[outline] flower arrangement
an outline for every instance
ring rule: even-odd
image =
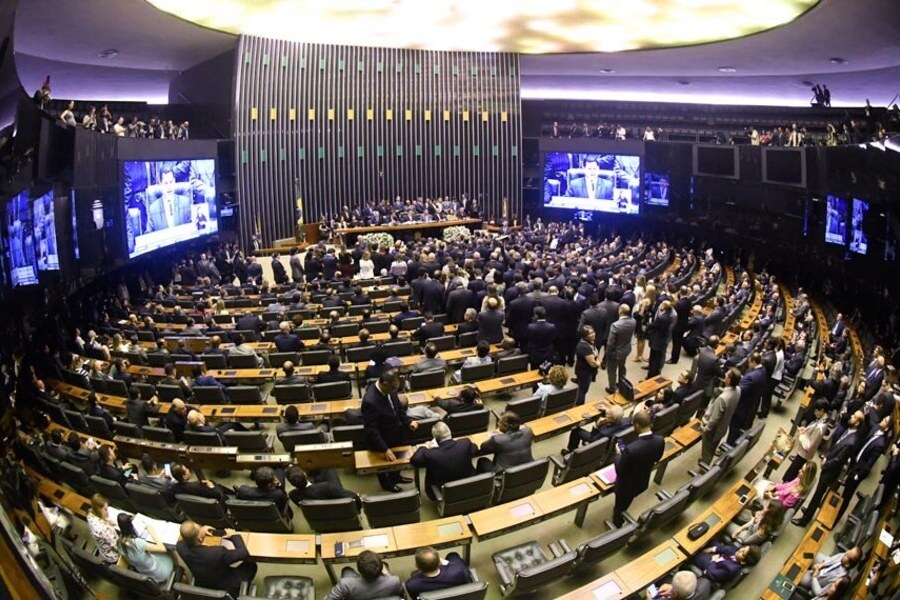
[[[366,234],[359,236],[359,239],[365,242],[369,248],[374,249],[381,247],[391,247],[394,243],[394,239],[392,235],[386,232],[375,232],[373,233]]]
[[[448,243],[455,243],[471,239],[473,232],[465,226],[451,226],[443,229],[443,240]]]

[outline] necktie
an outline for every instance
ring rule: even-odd
[[[590,198],[594,198],[595,194],[594,193],[595,183],[592,181],[588,181],[588,195]]]

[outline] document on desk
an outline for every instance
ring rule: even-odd
[[[519,505],[510,509],[510,515],[517,518],[530,516],[534,514],[534,508],[528,503]]]
[[[383,535],[376,535],[364,536],[361,540],[364,547],[370,548],[375,547],[388,547],[389,543],[389,539],[387,535],[381,534]]]
[[[141,537],[145,539],[149,539],[149,534],[145,534],[147,527],[151,525],[160,542],[168,546],[175,546],[180,537],[180,524],[151,518],[139,513],[134,516],[133,522],[136,532]]]
[[[618,584],[614,581],[609,581],[592,590],[593,597],[597,600],[607,600],[613,598],[618,598],[621,594],[622,591]]]
[[[615,483],[617,479],[617,475],[614,464],[610,464],[610,465],[602,469],[597,472],[598,477],[607,485],[611,485]]]
[[[297,552],[304,553],[309,550],[309,542],[305,540],[288,540],[286,543],[286,551],[291,552]]]

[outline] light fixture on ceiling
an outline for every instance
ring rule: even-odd
[[[616,72],[615,69],[607,68],[602,68],[604,69],[600,69],[600,73],[607,74],[612,74]]]
[[[99,53],[97,57],[104,59],[110,59],[116,57],[120,52],[116,49],[108,49]]]
[[[729,66],[722,66],[718,68],[718,72],[723,73],[734,73],[738,70],[736,68]]]
[[[677,80],[677,84],[680,85],[685,86],[690,85],[690,81],[686,80]]]
[[[848,61],[844,58],[840,57],[833,57],[829,59],[829,63],[836,65],[843,65],[847,64]]]

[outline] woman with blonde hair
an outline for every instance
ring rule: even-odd
[[[119,558],[117,548],[118,536],[117,525],[110,514],[108,500],[102,495],[98,493],[91,496],[91,508],[87,515],[87,523],[91,534],[94,540],[100,559],[107,564],[115,564]]]
[[[766,503],[762,509],[757,511],[749,521],[743,525],[736,527],[734,523],[727,527],[726,531],[737,544],[744,546],[764,543],[773,537],[784,521],[785,509],[781,502],[771,501]]]
[[[797,477],[789,481],[773,485],[765,491],[765,499],[771,501],[777,501],[783,505],[786,509],[795,507],[800,502],[809,494],[816,480],[817,470],[817,464],[813,462],[806,462],[801,468]]]
[[[360,279],[372,279],[375,277],[374,268],[374,263],[371,259],[371,253],[367,250],[365,250],[359,262],[359,275]]]
[[[554,365],[549,370],[545,378],[545,382],[540,383],[535,391],[535,395],[541,398],[542,406],[546,404],[546,399],[549,394],[556,392],[562,391],[565,387],[568,380],[568,373],[565,367],[561,365]]]
[[[636,340],[636,353],[633,362],[644,362],[643,354],[646,342],[645,324],[650,317],[657,298],[657,289],[652,283],[646,287],[640,302],[634,307],[633,316],[636,322],[635,334]]]

